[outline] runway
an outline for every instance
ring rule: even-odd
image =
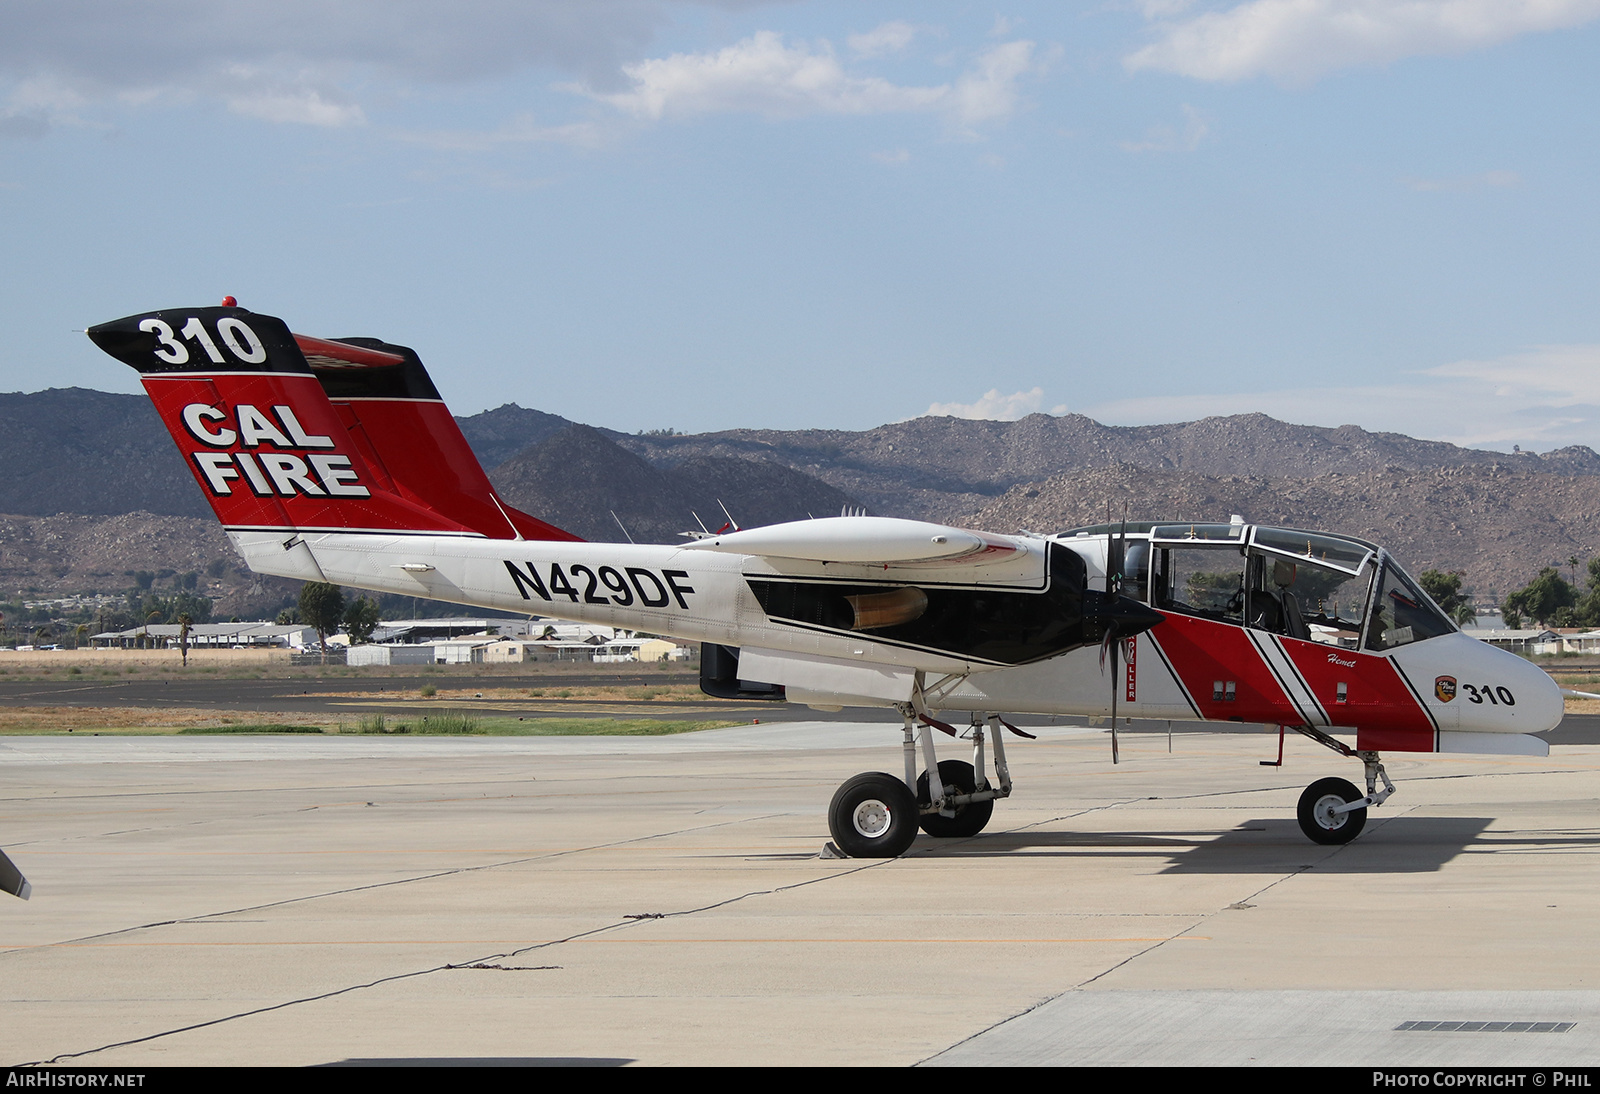
[[[1593,1064],[1600,1061],[1600,956],[1594,948],[1600,858],[1600,745],[1557,745],[1551,757],[1389,758],[1398,790],[1355,843],[1335,849],[1306,842],[1293,818],[1300,789],[1324,774],[1356,778],[1359,768],[1301,739],[1289,740],[1284,769],[1261,767],[1277,744],[1267,733],[1181,733],[1128,735],[1115,768],[1103,730],[1050,728],[1009,748],[1018,791],[977,839],[919,842],[894,861],[819,859],[833,788],[855,771],[898,768],[897,728],[844,722],[789,722],[656,738],[0,737],[0,843],[34,883],[33,900],[0,902],[2,1062],[134,1067],[164,1064],[514,1063],[677,1064]]]

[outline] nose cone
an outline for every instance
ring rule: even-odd
[[[1138,601],[1123,595],[1106,595],[1091,590],[1084,593],[1083,618],[1086,633],[1117,639],[1130,637],[1149,630],[1166,618],[1158,611]]]
[[[1518,727],[1521,732],[1543,732],[1558,727],[1564,715],[1564,703],[1559,686],[1549,674],[1537,666],[1514,656],[1496,650],[1517,663],[1515,667],[1518,677],[1519,695],[1526,694],[1526,700],[1519,698],[1519,707],[1526,703],[1527,709],[1523,716],[1528,720]]]
[[[1565,709],[1558,685],[1546,672],[1525,659],[1461,633],[1451,633],[1401,648],[1393,657],[1426,704],[1441,728],[1467,732],[1532,734],[1545,732],[1559,725]]]
[[[1459,707],[1460,729],[1496,732],[1538,733],[1554,729],[1563,719],[1564,705],[1558,684],[1544,670],[1518,656],[1484,643],[1473,641],[1473,648],[1460,669],[1458,695],[1455,702]]]

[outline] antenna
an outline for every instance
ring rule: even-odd
[[[724,527],[730,527],[735,531],[741,530],[740,527],[720,498],[719,497],[718,503],[724,514],[727,520],[727,525]]]
[[[631,545],[634,543],[631,536],[623,524],[612,509],[609,511]]]

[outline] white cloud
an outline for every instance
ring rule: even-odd
[[[465,83],[542,65],[576,74],[598,87],[616,83],[623,58],[636,55],[670,19],[664,0],[455,0],[449,5],[430,0],[252,0],[207,4],[189,0],[6,0],[0,47],[0,92],[6,117],[43,119],[51,125],[73,120],[72,111],[113,104],[125,107],[198,99],[224,102],[235,111],[270,122],[324,126],[358,124],[366,115],[352,88],[387,94],[395,85]],[[40,88],[52,89],[49,107],[28,104]],[[744,0],[713,0],[724,7]]]
[[[974,67],[958,79],[951,95],[953,113],[960,122],[969,126],[1007,116],[1015,110],[1018,104],[1017,82],[1024,75],[1035,69],[1033,41],[1019,40],[996,46],[982,53]]]
[[[949,416],[966,419],[1012,421],[1040,411],[1044,394],[1042,387],[1003,396],[998,389],[992,389],[972,404],[950,403],[932,403],[926,412],[927,416]],[[1065,404],[1051,408],[1050,414],[1060,415],[1068,412]]]
[[[1167,124],[1151,127],[1143,141],[1124,141],[1119,144],[1122,149],[1130,152],[1165,152],[1194,151],[1209,134],[1209,123],[1201,113],[1188,104],[1183,104],[1181,110],[1184,116],[1182,129]]]
[[[867,114],[931,109],[946,93],[946,88],[900,87],[880,78],[848,76],[825,42],[816,50],[806,45],[788,46],[777,32],[763,31],[713,53],[672,55],[622,67],[634,85],[627,92],[598,96],[626,113],[651,120],[696,114],[743,111],[792,116],[815,113]]]
[[[880,77],[855,75],[844,70],[828,42],[788,45],[777,32],[762,31],[718,51],[698,54],[678,54],[622,66],[633,86],[625,92],[592,95],[637,118],[655,120],[713,113],[752,112],[778,118],[822,114],[942,113],[960,126],[969,126],[1007,116],[1018,104],[1017,80],[1035,69],[1032,42],[1021,41],[1002,44],[982,53],[972,67],[952,84],[921,87],[897,85]]]
[[[338,127],[365,124],[366,118],[361,106],[347,102],[336,102],[324,97],[324,93],[314,89],[301,89],[279,93],[265,92],[229,98],[229,107],[236,113],[268,122],[302,124],[324,127]]]
[[[1370,429],[1449,441],[1461,445],[1508,449],[1513,443],[1538,450],[1580,443],[1600,450],[1600,345],[1543,346],[1495,359],[1461,361],[1413,372],[1394,384],[1286,389],[1281,391],[1156,396],[1122,400],[1081,410],[1093,418],[1116,425],[1193,420],[1205,416],[1260,412],[1294,423],[1329,426],[1351,423]]]
[[[1181,19],[1168,18],[1158,9],[1146,11],[1160,19],[1157,41],[1124,58],[1129,70],[1153,69],[1210,81],[1234,81],[1265,75],[1287,83],[1304,83],[1346,67],[1387,64],[1409,56],[1452,54],[1489,46],[1522,34],[1570,28],[1600,17],[1600,0],[1251,0],[1223,11],[1211,11]]]
[[[916,28],[904,21],[892,21],[883,24],[868,33],[848,35],[846,43],[851,52],[857,56],[870,58],[901,51],[910,44],[916,33]]]

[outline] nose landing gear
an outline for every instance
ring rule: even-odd
[[[1395,790],[1376,751],[1356,751],[1331,736],[1311,727],[1294,727],[1304,735],[1345,756],[1359,757],[1364,765],[1367,790],[1364,796],[1355,785],[1341,778],[1320,779],[1308,786],[1298,801],[1297,819],[1303,833],[1314,842],[1326,845],[1337,845],[1351,842],[1362,830],[1366,822],[1368,808],[1381,805]],[[1376,789],[1380,778],[1383,784],[1383,790]]]

